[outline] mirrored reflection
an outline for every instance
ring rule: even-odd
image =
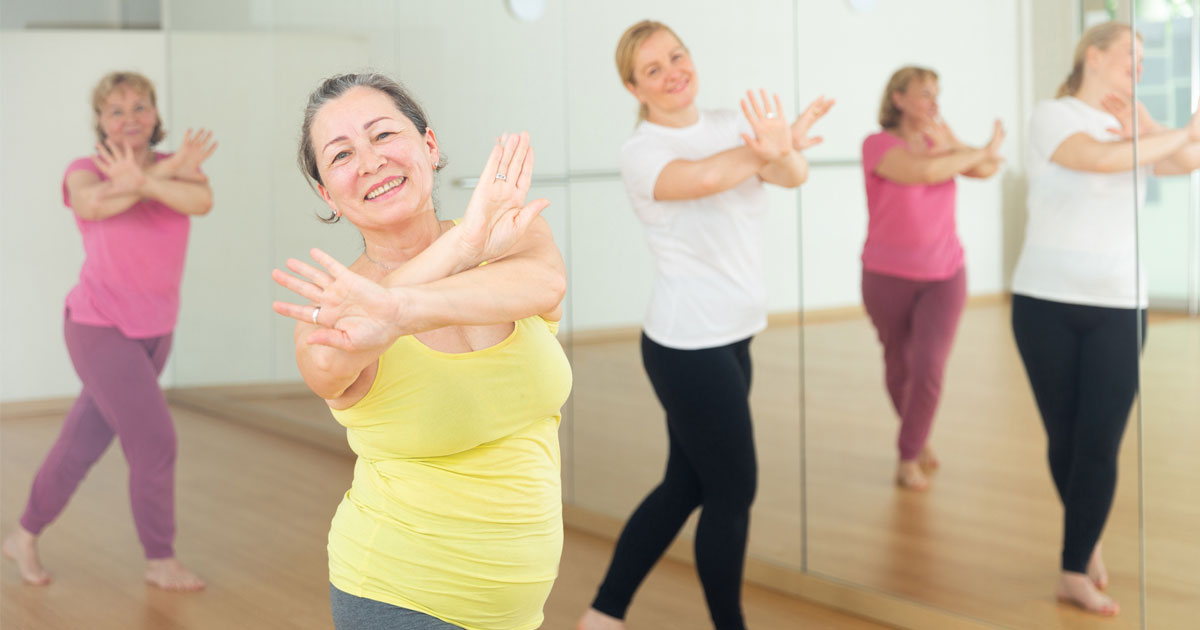
[[[685,42],[695,67],[698,106],[744,118],[737,103],[750,88],[779,94],[788,121],[820,95],[838,102],[814,130],[825,142],[808,150],[809,178],[800,188],[764,186],[761,245],[765,327],[752,336],[749,399],[756,483],[746,546],[745,580],[787,590],[809,575],[896,597],[946,613],[1011,628],[1136,628],[1142,624],[1137,439],[1131,419],[1116,464],[1120,472],[1102,535],[1109,594],[1122,608],[1111,621],[1056,603],[1065,513],[1047,464],[1047,430],[1013,334],[1013,272],[1027,249],[1031,181],[1042,140],[1030,134],[1029,118],[1063,83],[1084,28],[1131,15],[1129,4],[1102,0],[878,2],[873,11],[855,11],[848,2],[676,2],[672,0],[554,3],[535,22],[515,22],[500,2],[289,1],[123,2],[119,10],[66,16],[4,1],[6,119],[47,119],[48,113],[9,94],[46,90],[75,123],[79,96],[110,68],[133,65],[157,84],[173,147],[188,124],[212,128],[221,148],[208,165],[217,211],[194,223],[174,352],[165,376],[175,401],[193,403],[214,391],[310,443],[344,445],[344,432],[300,380],[293,351],[293,324],[268,310],[271,300],[291,297],[270,282],[269,270],[318,246],[346,262],[361,254],[364,242],[352,226],[317,221],[328,210],[294,166],[299,124],[306,95],[324,76],[370,68],[401,79],[424,105],[448,160],[435,193],[444,218],[461,215],[493,137],[507,130],[528,129],[538,150],[533,195],[552,201],[546,213],[571,279],[561,333],[574,369],[574,388],[560,432],[566,525],[614,540],[646,496],[662,483],[671,449],[667,415],[644,365],[641,335],[655,300],[659,260],[620,172],[622,145],[636,131],[638,99],[622,85],[612,55],[625,28],[650,15],[664,22]],[[1116,282],[1122,296],[1146,289],[1151,309],[1141,369],[1148,627],[1175,627],[1198,615],[1200,518],[1189,509],[1200,474],[1193,457],[1200,411],[1200,179],[1194,174],[1136,180],[1145,202],[1136,218],[1146,284],[1127,266]],[[1136,20],[1144,58],[1139,97],[1151,119],[1181,129],[1192,122],[1199,94],[1197,2],[1146,2]],[[74,387],[66,352],[56,348],[57,376],[5,367],[4,397],[64,395]],[[91,130],[85,120],[76,125],[5,126],[5,146],[86,146]],[[17,336],[57,339],[59,304],[51,300],[26,315],[5,314],[4,347],[25,350]],[[895,146],[920,158],[959,144],[974,156],[926,184],[910,159],[884,161]],[[1109,179],[1111,209],[1128,219],[1114,248],[1133,251],[1133,160]],[[57,191],[57,174],[6,188],[6,207],[47,205],[25,190]],[[669,557],[691,559],[701,510],[684,522]],[[6,232],[5,261],[38,257],[38,243]],[[69,41],[105,53],[77,60],[65,77],[54,65]],[[48,26],[148,29],[133,36],[105,32],[13,33]],[[48,262],[45,273],[68,283],[78,271],[80,254]],[[68,219],[34,216],[29,231],[69,233]],[[44,294],[43,279],[4,277],[15,294]],[[733,470],[729,444],[717,443],[707,470]],[[871,217],[879,204],[909,210],[908,224]],[[881,97],[891,101],[899,117],[890,134],[880,125]],[[1090,221],[1067,232],[1097,243]],[[1130,61],[1114,44],[1108,66]],[[1056,272],[1047,264],[1029,276],[1042,281]],[[928,337],[904,345],[920,322]],[[676,323],[701,313],[674,313]]]
[[[1200,604],[1194,595],[1200,588],[1195,576],[1200,572],[1200,521],[1188,506],[1193,503],[1190,490],[1199,472],[1187,445],[1200,441],[1192,419],[1200,416],[1200,397],[1195,386],[1200,375],[1200,323],[1197,319],[1197,284],[1200,255],[1197,237],[1200,215],[1199,145],[1193,142],[1191,148],[1155,164],[1138,217],[1139,253],[1147,278],[1149,301],[1147,343],[1142,357],[1140,406],[1144,456],[1146,582],[1147,628],[1185,626],[1200,612]],[[1195,119],[1200,91],[1200,2],[1161,3],[1141,2],[1138,7],[1136,25],[1144,43],[1145,71],[1137,93],[1153,123],[1168,128],[1184,128]],[[1139,140],[1144,150],[1152,150],[1156,128],[1149,121]]]
[[[1131,141],[1123,142],[1127,163],[1093,189],[1106,211],[1108,240],[1098,246],[1096,224],[1052,191],[1085,186],[1062,168],[1055,148],[1071,133],[1118,142],[1104,127],[1113,125],[1098,96],[1120,87],[1116,69],[1130,67],[1130,44],[1103,47],[1112,57],[1093,60],[1066,92],[1080,98],[1050,102],[1069,73],[1082,27],[1118,16],[1108,4],[1033,3],[1028,14],[1016,3],[953,2],[915,10],[881,3],[873,13],[859,15],[830,7],[820,21],[854,35],[863,54],[848,56],[845,66],[801,70],[802,79],[832,86],[856,78],[844,91],[862,96],[830,118],[840,130],[819,150],[854,163],[818,178],[803,190],[804,326],[807,552],[810,571],[1010,628],[1140,627],[1137,439],[1126,439],[1119,454],[1072,457],[1096,445],[1087,440],[1054,439],[1072,430],[1050,401],[1066,392],[1040,375],[1073,370],[1044,352],[1051,344],[1031,338],[1052,316],[1023,310],[1007,292],[1040,296],[1035,306],[1053,308],[1072,303],[1125,306],[1132,332],[1136,302],[1132,232],[1134,178]],[[1056,588],[1086,581],[1096,526],[1102,527],[1109,596],[1120,602],[1121,614],[1114,621],[1055,602]],[[1063,482],[1107,462],[1121,468],[1110,513],[1074,509],[1065,535],[1064,509],[1052,477],[1057,476],[1070,505],[1087,501]],[[1116,364],[1130,386],[1123,402],[1113,400],[1106,416],[1120,428],[1132,401],[1137,365],[1132,333],[1119,339],[1129,352]],[[1094,255],[1119,268],[1098,295],[1070,269]],[[1083,594],[1065,593],[1096,610],[1108,602],[1085,582]],[[890,103],[900,110],[899,123],[879,136]],[[948,128],[962,144],[956,152],[943,149]],[[1097,497],[1109,495],[1106,483],[1087,481]],[[940,155],[959,156],[960,163],[932,159]],[[1081,573],[1059,575],[1059,563]],[[1006,134],[1001,140],[993,123],[998,118]],[[1091,65],[1114,71],[1108,80]],[[905,70],[910,65],[937,73]]]
[[[624,88],[612,56],[624,31],[647,16],[658,16],[686,46],[694,67],[695,101],[703,116],[743,122],[739,102],[749,88],[778,94],[789,123],[798,113],[797,102],[806,104],[820,94],[815,88],[796,91],[791,6],[785,3],[694,3],[685,13],[677,3],[620,1],[601,5],[569,4],[566,25],[569,54],[568,93],[571,172],[586,175],[570,183],[570,254],[573,368],[574,474],[573,508],[582,519],[575,523],[615,537],[640,504],[646,512],[655,509],[649,495],[687,502],[690,492],[704,495],[681,513],[690,516],[671,553],[676,558],[708,553],[711,567],[717,554],[739,557],[723,521],[754,493],[749,519],[747,579],[764,583],[771,570],[801,571],[800,447],[797,198],[792,188],[765,185],[761,205],[686,210],[691,202],[651,209],[632,201],[631,180],[622,181],[619,170],[650,168],[626,163],[631,157],[621,144],[638,135],[638,100]],[[693,353],[699,362],[709,343],[696,335],[728,333],[724,329],[703,333],[742,306],[748,297],[766,304],[751,304],[752,320],[765,317],[765,331],[757,324],[715,345],[720,347],[752,335],[748,350],[749,418],[667,417],[661,397],[670,387],[656,393],[650,378],[670,379],[678,368],[648,374],[645,333],[654,337],[655,353]],[[710,389],[726,385],[679,382],[677,395],[695,401],[722,401]],[[728,232],[746,228],[719,219],[724,216],[751,216],[748,235]],[[680,488],[682,477],[697,476],[706,490]],[[625,530],[629,537],[643,536],[644,523]],[[711,216],[699,222],[687,217],[686,212]],[[752,433],[752,453],[741,441]],[[663,526],[673,538],[675,525]],[[743,433],[728,433],[725,423]]]

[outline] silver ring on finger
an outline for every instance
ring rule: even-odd
[[[321,306],[314,307],[311,317],[312,323],[318,324],[318,317]]]
[[[501,173],[497,173],[494,179],[502,181],[506,181],[507,178],[505,174]]]
[[[778,113],[776,112],[768,112],[764,115],[766,119],[773,119],[778,117]]]

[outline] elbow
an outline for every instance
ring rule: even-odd
[[[99,209],[91,205],[85,203],[72,208],[72,209],[78,218],[85,221],[96,221],[102,219]]]
[[[721,182],[721,175],[714,169],[708,169],[701,173],[696,182],[696,197],[706,197],[721,192],[720,184]]]
[[[544,313],[552,311],[562,303],[566,295],[567,283],[565,268],[560,267],[547,274],[544,284],[544,290],[539,303],[536,309],[538,313]]]
[[[211,198],[205,200],[198,206],[196,214],[202,216],[209,214],[213,206]]]
[[[952,178],[947,176],[931,165],[921,168],[916,178],[917,185],[933,185],[941,183]]]

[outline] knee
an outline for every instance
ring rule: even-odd
[[[140,466],[173,466],[177,457],[177,436],[172,426],[168,426],[140,434],[132,444],[123,441],[126,457],[131,467]]]
[[[757,490],[757,472],[752,466],[750,470],[736,471],[725,471],[726,475],[718,482],[705,487],[704,500],[705,505],[720,504],[730,509],[741,510],[749,510],[756,496]]]

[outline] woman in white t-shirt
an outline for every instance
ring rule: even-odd
[[[1132,32],[1128,25],[1112,22],[1089,28],[1076,48],[1074,67],[1055,100],[1038,103],[1030,122],[1030,172],[1026,237],[1013,280],[1012,328],[1046,429],[1051,472],[1065,511],[1059,599],[1102,615],[1116,615],[1119,605],[1103,593],[1108,580],[1098,543],[1110,509],[1116,482],[1119,445],[1138,385],[1139,319],[1143,325],[1147,294],[1137,264],[1135,214],[1129,202],[1135,198],[1135,183],[1142,203],[1146,175],[1186,174],[1200,167],[1200,112],[1182,129],[1167,129],[1153,122],[1140,105],[1130,103],[1134,66],[1131,58]],[[1132,137],[1133,115],[1140,117],[1136,157]],[[1141,45],[1138,41],[1138,73],[1141,68]]]
[[[632,514],[619,540],[609,570],[590,609],[578,624],[584,630],[624,628],[623,618],[638,586],[697,507],[702,508],[695,540],[697,568],[714,625],[723,630],[744,629],[740,595],[750,511],[756,487],[757,470],[748,397],[751,379],[750,340],[767,325],[762,247],[767,206],[763,181],[791,188],[804,183],[809,169],[800,152],[821,140],[808,137],[808,130],[834,103],[821,97],[790,125],[783,117],[779,96],[768,102],[766,91],[742,101],[742,113],[696,108],[697,78],[688,50],[670,29],[659,22],[643,21],[628,28],[617,46],[616,63],[624,85],[641,102],[640,123],[621,149],[621,172],[632,206],[643,224],[656,264],[656,278],[641,341],[644,366],[667,416],[669,455],[663,480]]]

